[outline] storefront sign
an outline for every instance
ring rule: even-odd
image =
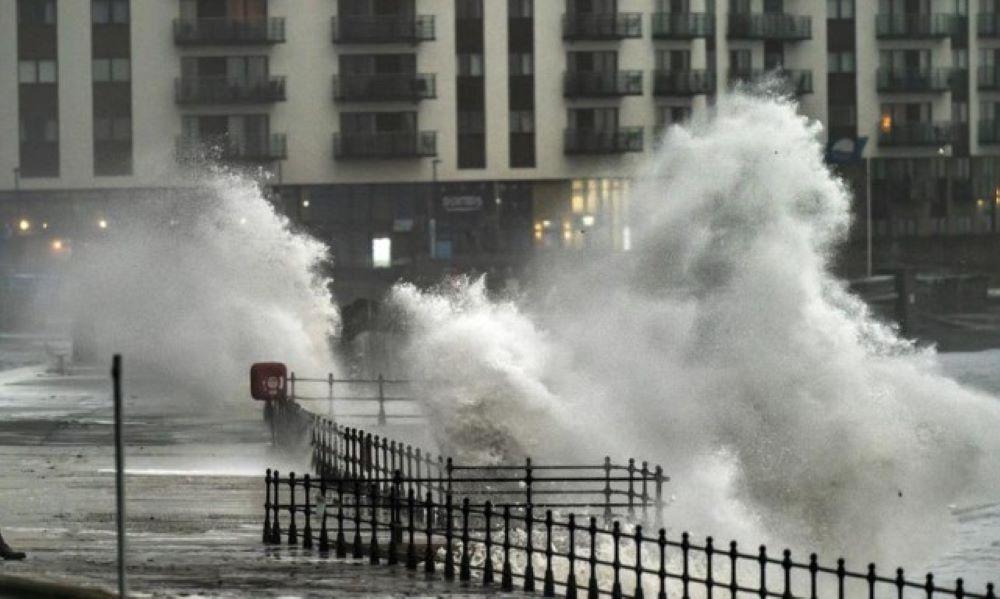
[[[483,202],[481,197],[477,195],[462,195],[460,196],[444,196],[441,200],[442,206],[446,212],[466,212],[477,211],[482,209]]]

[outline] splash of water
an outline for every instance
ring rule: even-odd
[[[933,352],[919,351],[873,318],[830,272],[830,257],[850,229],[850,194],[823,164],[818,125],[797,114],[793,101],[738,93],[721,97],[713,114],[686,127],[673,127],[630,196],[635,251],[579,264],[569,272],[548,273],[551,284],[529,310],[514,301],[490,302],[480,282],[461,282],[426,294],[406,285],[396,288],[392,300],[410,323],[409,362],[416,373],[462,381],[456,392],[435,388],[430,394],[441,443],[461,456],[498,461],[531,452],[543,461],[599,459],[604,452],[660,461],[673,477],[674,504],[669,518],[678,527],[755,542],[772,541],[857,559],[922,564],[941,548],[949,530],[948,505],[974,493],[997,492],[1000,412],[994,399],[964,388],[940,374]]]
[[[232,405],[233,381],[245,381],[248,365],[255,361],[279,359],[313,372],[328,372],[333,366],[329,337],[340,323],[326,281],[317,269],[328,256],[328,249],[316,240],[292,231],[286,218],[277,214],[253,180],[233,173],[216,173],[198,177],[196,189],[142,193],[111,222],[104,236],[77,251],[66,295],[67,311],[76,317],[78,328],[87,332],[97,354],[124,353],[128,372],[169,384],[172,398],[185,393],[204,406]],[[239,394],[240,402],[248,404],[245,392]]]

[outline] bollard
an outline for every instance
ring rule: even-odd
[[[644,599],[644,594],[641,581],[642,571],[642,525],[636,525],[634,532],[635,550],[636,554],[635,561],[635,590],[633,594],[633,599]],[[712,588],[709,584],[707,588]]]
[[[280,479],[279,472],[275,469],[273,479],[274,491],[273,495],[274,499],[272,528],[271,535],[271,544],[281,544],[281,533],[279,521],[279,510],[280,508],[279,501]]]
[[[341,558],[345,558],[347,554],[344,524],[344,498],[343,479],[337,479],[338,510],[337,515],[338,529],[336,541],[336,557]]]
[[[311,507],[310,502],[311,500],[310,475],[305,473],[303,480],[303,484],[305,497],[304,514],[305,523],[303,529],[303,549],[312,549],[313,545],[311,522]]]
[[[568,574],[566,584],[566,599],[576,599],[577,595],[577,588],[575,574],[575,533],[576,527],[574,513],[568,514],[568,553],[567,557],[569,562],[568,569]]]
[[[417,566],[414,538],[414,533],[415,529],[414,522],[414,514],[415,504],[414,491],[411,487],[408,491],[408,519],[409,523],[408,530],[408,536],[409,542],[407,551],[406,568],[411,570],[415,570]]]
[[[471,578],[471,572],[469,552],[469,498],[463,498],[462,509],[462,552],[460,560],[460,573],[459,577],[461,581],[468,582]]]
[[[288,529],[288,545],[297,545],[297,532],[295,512],[296,512],[295,497],[295,473],[290,471],[288,481],[290,493],[290,502],[288,507],[290,523]]]
[[[446,496],[445,510],[446,520],[445,530],[446,544],[446,550],[444,572],[444,576],[446,580],[453,580],[455,575],[455,571],[453,543],[453,500],[452,496],[449,492]]]
[[[510,561],[510,510],[509,505],[504,505],[503,510],[503,537],[502,546],[504,563],[503,564],[501,578],[501,590],[508,592],[513,591],[512,571]]]
[[[363,550],[361,534],[361,528],[363,520],[362,507],[361,482],[356,478],[353,483],[354,497],[354,511],[354,532],[352,558],[359,559],[363,557]]]
[[[492,527],[491,523],[492,505],[490,501],[486,501],[484,508],[484,517],[485,521],[484,540],[485,547],[484,552],[483,586],[487,586],[493,583],[493,571],[494,573],[492,554]]]
[[[524,586],[523,590],[526,592],[535,592],[535,579],[533,567],[534,550],[533,543],[533,506],[529,503],[526,507],[525,517],[526,539],[526,562],[523,574],[524,578]]]
[[[433,510],[434,508],[432,492],[428,491],[426,494],[426,501],[425,505],[426,513],[426,544],[424,560],[425,561],[424,570],[426,574],[433,574],[435,571],[433,542],[432,544]]]
[[[591,516],[588,530],[590,538],[590,553],[589,558],[590,574],[588,584],[588,599],[599,599],[599,591],[596,574],[596,540],[597,532],[596,517]]]
[[[265,480],[265,502],[264,506],[265,512],[263,527],[262,540],[262,544],[270,544],[271,530],[271,522],[270,518],[271,506],[271,470],[269,467],[266,471]]]
[[[380,563],[380,551],[378,541],[378,516],[377,516],[379,504],[378,485],[375,483],[370,485],[371,521],[371,537],[369,550],[370,554],[370,564],[377,565]]]
[[[617,520],[613,522],[612,534],[613,544],[613,560],[612,564],[613,574],[613,582],[611,595],[612,599],[622,599],[622,592],[620,580],[620,569],[621,565],[620,558],[620,524]],[[684,598],[689,596],[685,589]]]
[[[546,567],[544,575],[543,588],[543,597],[555,597],[554,578],[552,567],[552,531],[553,519],[551,510],[547,510],[545,518],[546,540],[545,556],[546,558]]]

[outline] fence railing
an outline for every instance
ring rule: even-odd
[[[412,382],[407,380],[389,379],[380,374],[376,378],[368,379],[357,378],[351,379],[338,379],[331,372],[324,378],[297,377],[293,371],[288,378],[288,396],[290,401],[326,402],[327,417],[331,419],[338,418],[368,419],[373,417],[379,425],[386,425],[389,419],[419,419],[424,417],[418,398],[410,394]],[[375,412],[348,412],[340,413],[335,407],[335,403],[364,404],[376,404],[377,408]],[[387,404],[411,404],[418,407],[408,412],[398,412],[388,413]]]
[[[448,492],[441,501],[430,491],[422,495],[397,470],[391,478],[303,477],[268,470],[265,476],[265,512],[262,542],[316,548],[322,556],[367,558],[371,564],[404,564],[407,569],[442,574],[444,578],[499,586],[500,590],[542,591],[543,596],[637,598],[655,594],[659,599],[674,596],[789,598],[798,597],[913,597],[996,598],[992,583],[982,593],[966,590],[962,578],[944,587],[930,573],[920,581],[907,579],[902,569],[883,574],[873,563],[860,571],[848,569],[842,558],[833,565],[821,565],[815,552],[805,561],[796,561],[787,548],[775,556],[763,545],[749,552],[733,541],[717,548],[711,536],[698,543],[686,532],[670,538],[664,528],[649,536],[641,525],[617,520],[601,525],[595,515],[582,520],[573,512],[564,516],[551,508],[537,514],[535,504],[519,506],[477,503]]]

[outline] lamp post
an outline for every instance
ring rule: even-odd
[[[949,143],[938,148],[938,154],[944,161],[944,168],[947,186],[946,189],[945,232],[947,234],[952,232],[952,218],[953,212],[952,208],[953,200],[953,183],[951,169],[951,161],[950,159],[953,155],[953,146]]]

